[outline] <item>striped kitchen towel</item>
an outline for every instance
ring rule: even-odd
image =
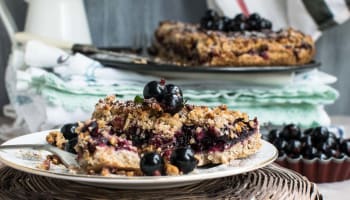
[[[225,16],[232,17],[239,13],[243,13],[247,14],[256,12],[260,14],[264,17],[272,21],[275,30],[287,27],[293,27],[303,32],[312,36],[315,40],[319,38],[324,30],[339,24],[341,24],[350,18],[350,0],[262,0],[207,0],[208,6],[210,8],[216,10]]]

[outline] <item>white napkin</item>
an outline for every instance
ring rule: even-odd
[[[130,83],[139,82],[145,83],[150,80],[155,80],[159,78],[143,75],[133,72],[105,67],[104,67],[98,62],[83,55],[78,53],[71,55],[58,48],[47,45],[38,41],[33,40],[28,42],[27,42],[25,50],[25,64],[31,67],[48,68],[52,68],[54,73],[58,74],[64,79],[69,79],[73,76],[83,76],[87,80],[112,80],[116,83],[122,83],[126,81]]]

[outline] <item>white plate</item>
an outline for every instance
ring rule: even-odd
[[[48,154],[51,154],[47,151],[27,150],[0,150],[0,162],[18,170],[38,175],[61,179],[69,180],[100,187],[131,189],[146,189],[169,188],[187,185],[205,180],[229,176],[254,170],[265,166],[271,163],[277,158],[278,154],[276,148],[271,144],[263,140],[262,148],[255,154],[247,158],[237,160],[227,165],[220,165],[210,168],[199,168],[187,175],[171,176],[165,176],[149,177],[145,176],[139,177],[113,176],[107,177],[94,175],[76,174],[71,173],[63,166],[51,165],[50,170],[43,170],[36,167],[43,162]],[[22,136],[15,138],[4,143],[4,145],[25,144],[46,144],[45,138],[49,131],[43,131]]]

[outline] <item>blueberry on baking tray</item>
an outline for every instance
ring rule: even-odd
[[[231,19],[228,17],[224,16],[220,19],[222,22],[223,26],[221,31],[229,31],[229,26],[231,22]]]
[[[350,139],[345,139],[338,137],[333,133],[326,127],[321,126],[307,129],[302,132],[299,127],[293,124],[286,125],[282,130],[274,129],[270,131],[266,138],[270,142],[275,145],[279,152],[279,156],[282,156],[286,154],[290,157],[295,158],[299,157],[301,155],[306,159],[310,159],[317,158],[321,159],[338,158],[342,158],[346,155],[350,156]]]
[[[228,23],[226,22],[225,22],[223,18],[219,18],[221,19],[216,20],[214,24],[214,29],[217,30],[221,31],[225,31],[225,23]]]
[[[145,153],[141,159],[140,163],[140,167],[143,173],[148,176],[153,176],[162,175],[163,170],[164,166],[164,161],[162,157],[157,153],[151,152],[147,152],[149,153]]]
[[[244,14],[240,13],[241,14],[237,14],[233,19],[235,21],[240,22],[248,20],[247,19],[247,18]]]
[[[261,18],[259,14],[258,13],[254,13],[250,15],[248,19],[248,20],[259,21],[260,21]]]
[[[205,14],[203,18],[206,19],[211,20],[215,20],[219,19],[219,15],[216,11],[209,9],[205,12]]]
[[[197,165],[197,160],[194,156],[194,154],[191,148],[177,148],[172,152],[170,160],[171,164],[172,164],[178,167],[180,171],[181,171],[185,174],[186,174],[192,171]]]
[[[210,30],[227,31],[225,32],[232,31],[259,31],[267,29],[272,29],[272,25],[271,21],[268,20],[261,17],[258,13],[254,13],[248,16],[245,15],[241,13],[236,15],[234,18],[222,17],[220,17],[218,13],[213,10],[208,10],[205,14],[201,19],[200,22],[200,27],[203,29]]]
[[[252,30],[260,30],[260,24],[261,18],[259,14],[255,13],[252,14],[248,17],[247,22],[249,25],[249,29]]]
[[[265,29],[272,29],[272,25],[271,21],[264,19],[263,18],[260,22],[260,26],[259,24],[260,29],[264,30]]]
[[[201,28],[209,30],[216,30],[217,28],[217,22],[219,21],[220,17],[218,13],[216,11],[212,10],[207,10],[202,18],[201,17],[200,24]]]
[[[225,30],[228,31],[232,31],[232,32],[236,31],[240,31],[241,26],[239,25],[242,23],[234,20],[229,20],[225,26]]]

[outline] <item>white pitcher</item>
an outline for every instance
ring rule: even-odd
[[[24,31],[40,36],[65,41],[84,44],[91,44],[91,38],[87,21],[83,0],[25,0],[29,3]]]

